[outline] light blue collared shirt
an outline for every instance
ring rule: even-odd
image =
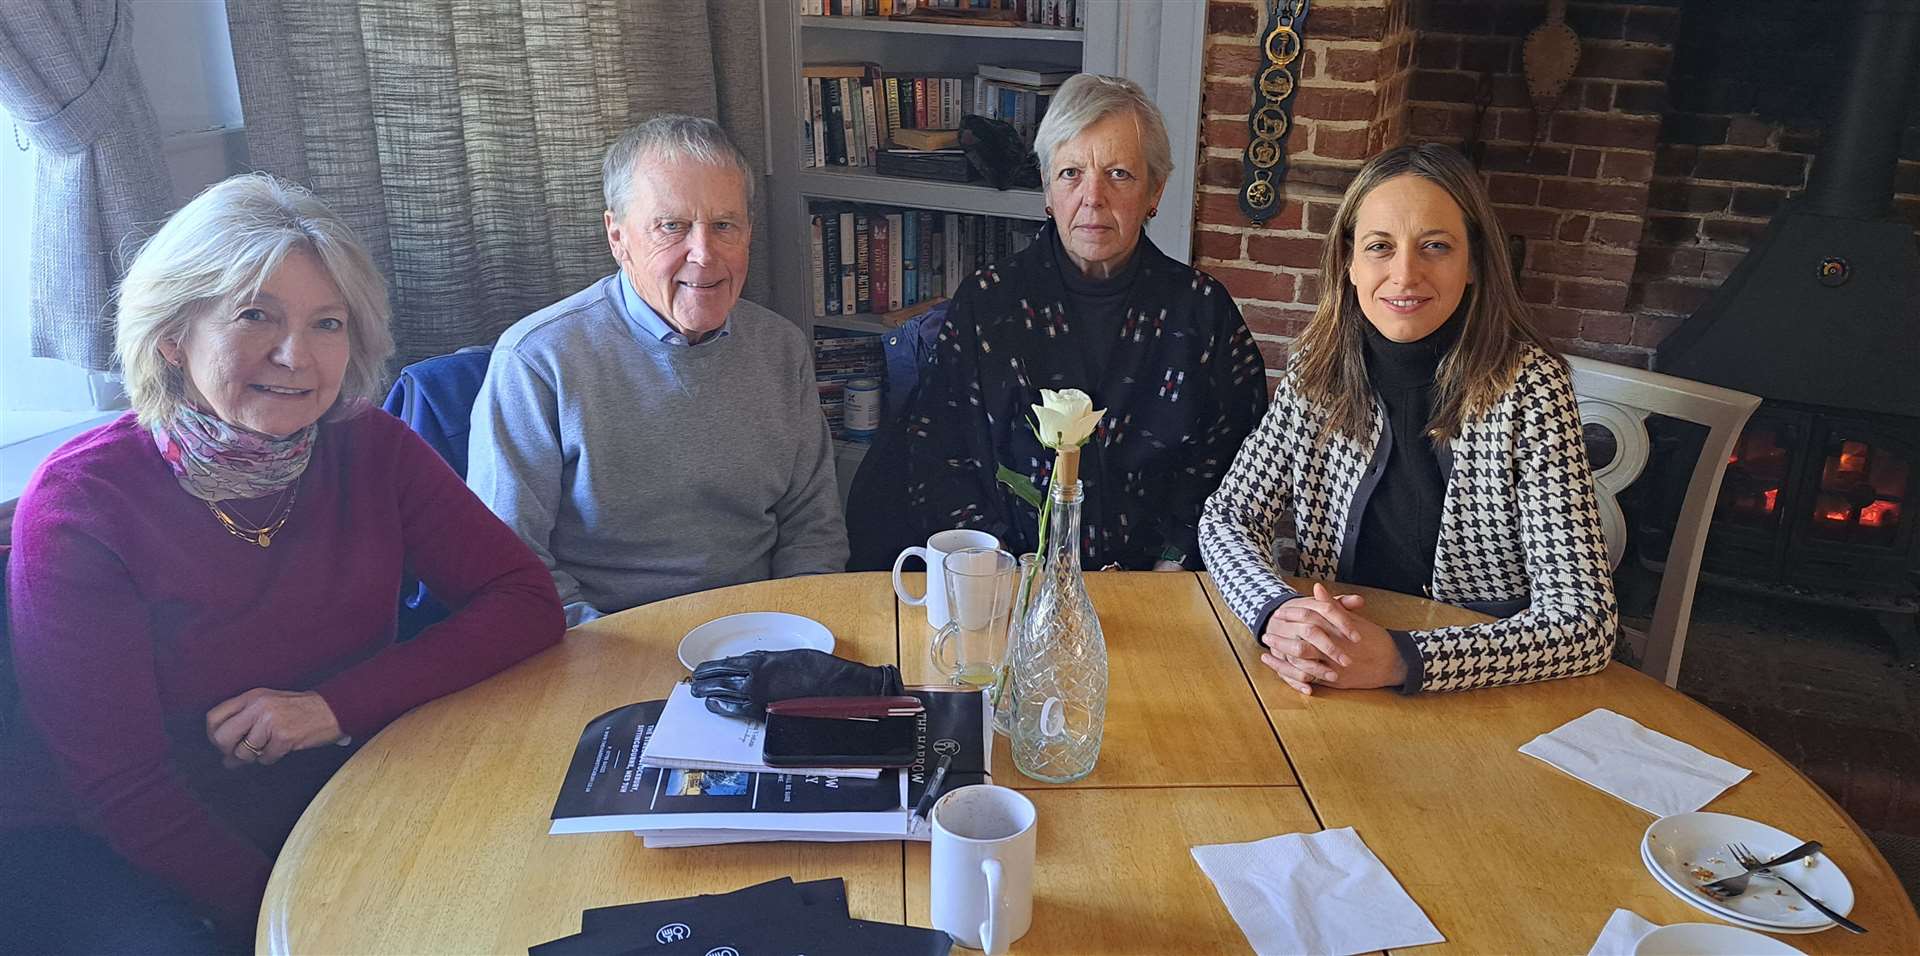
[[[640,297],[623,268],[618,275],[621,294],[615,301],[623,316],[664,344],[690,347],[698,343],[691,343],[686,336],[668,323]],[[730,317],[720,328],[701,341],[713,341],[730,335]]]

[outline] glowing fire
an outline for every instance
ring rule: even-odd
[[[1897,523],[1899,519],[1899,504],[1889,501],[1876,501],[1862,509],[1859,516],[1859,524],[1865,527],[1881,527]]]
[[[1866,469],[1867,445],[1862,442],[1848,441],[1842,443],[1842,449],[1839,457],[1839,468],[1841,472],[1855,473],[1862,472]]]
[[[1768,512],[1775,510],[1780,489],[1776,488],[1763,492],[1764,503],[1764,510]]]
[[[1822,517],[1827,520],[1833,522],[1844,523],[1848,521],[1852,515],[1851,509],[1845,509],[1834,511],[1827,511],[1823,513]]]

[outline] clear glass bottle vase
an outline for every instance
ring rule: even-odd
[[[1085,777],[1093,770],[1101,748],[1108,683],[1107,656],[1103,633],[1084,585],[1080,555],[1081,486],[1078,481],[1051,489],[1051,517],[1044,558],[1026,614],[1012,668],[1012,741],[1015,766],[1025,775],[1044,782],[1065,783]]]

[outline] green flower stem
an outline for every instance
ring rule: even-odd
[[[1032,594],[1033,579],[1045,567],[1052,500],[1049,481],[1049,491],[1040,494],[1039,523],[1035,551],[1039,558],[1030,572],[1022,575],[1019,596],[1012,610],[1023,617]],[[1009,646],[996,681],[993,707],[996,712],[1011,682],[1011,666],[1014,648]],[[1025,500],[1031,501],[1021,491],[1020,484],[1035,492],[1040,491],[1023,477],[1001,465],[999,478]],[[1019,479],[1018,483],[1008,480],[1008,474]]]

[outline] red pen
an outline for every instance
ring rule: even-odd
[[[847,719],[872,719],[884,717],[911,716],[924,713],[924,706],[918,698],[907,696],[881,697],[838,697],[823,696],[785,699],[768,703],[766,710],[769,715]]]

